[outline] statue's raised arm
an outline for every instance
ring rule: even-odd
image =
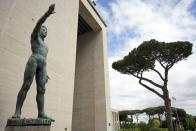
[[[49,8],[44,15],[40,18],[36,24],[36,25],[31,35],[31,39],[33,39],[33,38],[38,36],[40,29],[42,25],[50,15],[56,13],[54,12],[55,6],[55,4],[51,4],[49,7]]]

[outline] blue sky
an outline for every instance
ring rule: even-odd
[[[109,6],[111,3],[112,2],[115,0],[96,0],[96,3],[100,5],[105,7],[109,7]]]
[[[134,28],[127,28],[127,29],[122,32],[122,33],[118,35],[118,37],[112,33],[110,31],[108,34],[108,45],[109,49],[108,51],[110,56],[113,56],[115,54],[115,50],[119,50],[117,49],[121,48],[123,41],[125,41],[125,40],[122,36],[126,35],[126,37],[133,37],[137,34],[134,32]],[[96,2],[99,8],[100,6],[109,9],[107,10],[111,10],[112,6],[112,4],[118,3],[116,2],[120,0],[96,0]],[[187,10],[192,16],[196,17],[196,0],[191,0],[190,4],[188,5]],[[181,2],[181,0],[173,0],[172,5],[174,6]],[[161,4],[162,3],[157,3],[157,7],[159,7]],[[106,20],[109,24],[111,22],[109,22]],[[148,1],[153,1],[154,0],[150,0]],[[134,0],[130,0],[128,1],[132,1]],[[150,2],[148,2],[149,5]],[[144,0],[140,0],[142,1]],[[111,13],[110,15],[112,15]],[[131,12],[131,9],[130,10]]]
[[[193,0],[191,4],[192,5],[190,5],[188,10],[190,11],[192,15],[196,17],[196,0]],[[101,2],[101,1],[100,0],[100,2]]]
[[[136,47],[145,40],[149,40],[153,38],[160,41],[164,41],[168,42],[181,40],[183,41],[187,40],[194,43],[193,52],[196,52],[195,42],[196,44],[196,0],[96,0],[98,10],[102,15],[108,25],[107,31],[108,39],[108,50],[109,54],[108,58],[109,64],[110,84],[112,107],[119,110],[132,109],[140,109],[145,108],[151,106],[158,106],[163,104],[162,100],[154,94],[142,87],[138,84],[138,80],[130,76],[121,74],[112,69],[111,66],[112,62],[122,58],[123,56],[127,55],[129,51]],[[172,105],[178,107],[183,108],[189,113],[196,115],[196,84],[195,80],[196,76],[196,67],[193,65],[196,65],[196,53],[192,54],[187,61],[182,61],[175,65],[169,73],[169,86],[170,96],[176,97],[177,101],[172,101]],[[159,81],[154,74],[150,73],[146,75],[156,81]]]

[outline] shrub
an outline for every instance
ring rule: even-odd
[[[150,128],[150,130],[148,131],[168,131],[168,129],[166,128]]]
[[[178,123],[176,126],[177,131],[183,131],[185,130],[181,127],[180,126]]]
[[[194,130],[196,129],[196,123],[192,117],[188,117],[184,120],[186,120],[186,123],[187,129]]]
[[[161,122],[161,128],[167,128],[167,121],[165,120]]]
[[[135,128],[137,127],[137,124],[136,123],[128,122],[124,122],[120,124],[120,126],[122,129],[126,129]]]
[[[159,120],[155,120],[151,123],[154,125],[152,126],[156,128],[160,127],[160,121]]]
[[[161,128],[150,128],[150,130],[148,131],[162,131]]]
[[[117,131],[142,131],[140,129],[136,128],[132,129],[120,129]]]
[[[149,120],[149,126],[155,128],[156,128],[160,127],[160,121],[157,119],[153,119]]]
[[[149,131],[149,127],[148,124],[147,124],[144,122],[140,122],[138,125],[138,126],[141,130],[142,131]]]

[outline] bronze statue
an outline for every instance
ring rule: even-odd
[[[14,118],[20,118],[21,116],[21,109],[22,107],[28,91],[33,81],[34,75],[36,79],[37,89],[37,94],[36,98],[38,111],[38,118],[49,119],[52,121],[54,121],[54,120],[46,115],[44,111],[44,103],[45,85],[49,78],[47,74],[46,67],[46,60],[48,51],[48,47],[47,46],[44,42],[44,39],[47,35],[47,29],[46,27],[42,25],[51,14],[56,13],[54,12],[55,6],[55,4],[52,4],[46,12],[39,20],[36,25],[31,35],[31,46],[32,54],[27,62],[24,74],[24,79],[23,84],[18,94],[17,99],[15,114],[11,117]]]

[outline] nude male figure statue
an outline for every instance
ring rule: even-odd
[[[11,117],[14,118],[20,118],[21,116],[21,110],[28,91],[33,81],[34,75],[36,79],[37,90],[37,94],[36,98],[38,111],[38,118],[49,119],[52,121],[54,121],[54,120],[46,115],[44,111],[44,99],[45,89],[45,85],[49,77],[48,77],[46,69],[46,60],[48,51],[48,47],[47,46],[44,42],[44,39],[47,35],[47,29],[46,27],[42,25],[51,14],[56,13],[54,12],[55,6],[55,4],[52,4],[46,12],[38,21],[31,35],[31,46],[32,54],[27,62],[24,74],[24,79],[23,84],[18,94],[17,98],[15,114]]]

